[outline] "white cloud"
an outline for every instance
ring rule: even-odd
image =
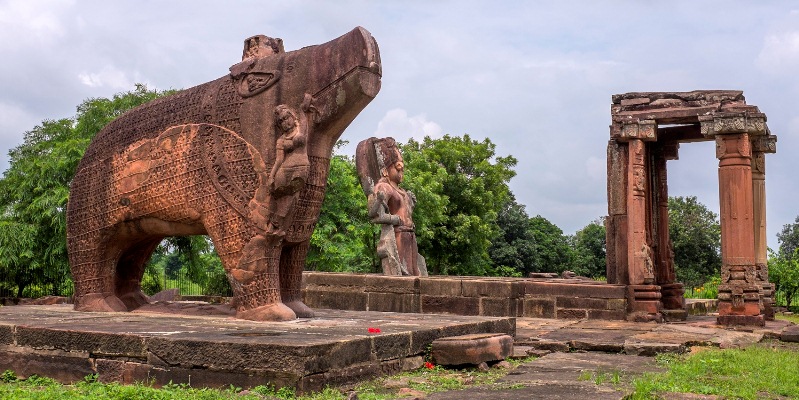
[[[440,125],[435,122],[428,120],[426,114],[419,114],[409,117],[406,110],[400,108],[396,108],[388,111],[378,124],[377,130],[374,134],[379,137],[392,137],[399,141],[403,142],[410,138],[421,139],[426,136],[434,138],[440,137],[442,133],[442,129]]]
[[[0,33],[4,39],[0,43],[0,48],[9,49],[15,49],[34,44],[44,44],[46,48],[52,46],[53,39],[65,35],[65,29],[60,20],[63,10],[72,6],[73,1],[45,1],[11,0],[0,3]]]
[[[756,66],[763,71],[777,75],[786,75],[792,78],[799,67],[799,27],[799,10],[791,10],[787,15],[774,21],[769,30],[764,36],[761,49],[755,61]]]
[[[129,78],[126,73],[112,66],[105,66],[98,72],[91,73],[83,72],[78,74],[78,78],[82,84],[93,88],[106,87],[116,90],[124,90],[129,89],[134,86],[135,81]]]

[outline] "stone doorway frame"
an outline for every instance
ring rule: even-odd
[[[628,320],[678,320],[686,317],[683,285],[676,281],[674,261],[668,229],[668,208],[667,161],[678,159],[679,144],[714,140],[719,161],[719,184],[722,264],[719,289],[718,324],[764,326],[765,319],[773,318],[773,285],[768,282],[765,195],[765,153],[776,153],[776,136],[770,134],[764,114],[755,106],[747,105],[742,91],[703,91],[686,92],[633,92],[612,96],[610,138],[607,150],[608,214],[606,221],[607,275],[608,283],[627,285]]]

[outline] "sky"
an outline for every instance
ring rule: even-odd
[[[258,34],[283,38],[286,51],[327,42],[361,25],[371,32],[380,46],[383,74],[381,91],[341,136],[351,144],[340,151],[354,154],[355,143],[371,136],[391,136],[404,143],[407,139],[469,134],[474,140],[491,139],[499,156],[513,155],[519,160],[509,187],[531,216],[542,215],[570,234],[607,213],[606,184],[606,151],[612,94],[644,91],[743,90],[748,104],[756,105],[767,115],[771,132],[778,136],[777,153],[766,156],[767,220],[769,246],[776,248],[776,233],[799,215],[799,186],[793,173],[799,172],[799,1],[548,1],[236,1],[76,1],[0,0],[0,79],[0,171],[8,168],[8,150],[22,143],[24,133],[45,120],[73,117],[80,102],[91,97],[110,97],[142,83],[156,89],[187,88],[227,75],[229,67],[240,60],[244,38]],[[695,197],[718,213],[717,162],[712,142],[682,145],[678,160],[668,162],[670,195]]]

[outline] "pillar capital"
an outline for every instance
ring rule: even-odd
[[[611,127],[611,136],[620,141],[626,141],[638,139],[649,142],[653,142],[657,140],[657,124],[655,120],[648,119],[646,120],[634,120],[615,122]]]
[[[738,164],[750,164],[752,152],[748,133],[736,133],[734,134],[720,134],[715,136],[716,148],[716,156],[720,161],[720,166]]]
[[[752,151],[756,153],[758,152],[763,153],[776,153],[776,145],[777,139],[776,135],[766,134],[752,137]]]

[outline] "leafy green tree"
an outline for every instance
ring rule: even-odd
[[[530,219],[532,232],[535,243],[535,259],[527,272],[555,272],[560,273],[566,270],[573,270],[573,251],[569,242],[569,238],[565,235],[561,229],[544,217],[538,215]]]
[[[572,245],[574,253],[573,271],[579,275],[597,278],[602,277],[606,275],[606,231],[603,219],[593,221],[583,228],[575,233],[571,238]]]
[[[793,223],[784,225],[780,233],[777,234],[777,238],[779,243],[779,252],[782,257],[790,259],[794,257],[796,253],[796,249],[799,248],[799,217],[798,215]]]
[[[720,273],[721,264],[720,249],[720,240],[721,236],[718,216],[697,200],[695,196],[688,197],[670,197],[668,202],[670,238],[673,246],[675,268],[678,281],[692,287],[700,286],[711,277]]]
[[[0,266],[9,274],[4,274],[5,285],[15,287],[17,296],[32,296],[68,293],[72,288],[66,250],[65,213],[70,183],[78,163],[94,135],[109,122],[129,109],[165,94],[138,84],[133,91],[117,94],[111,99],[100,98],[85,100],[77,109],[75,118],[56,120],[46,120],[25,134],[23,143],[9,152],[10,164],[0,180],[0,224],[3,232],[0,237]]]
[[[312,236],[307,259],[307,269],[325,271],[375,272],[380,268],[376,253],[376,240],[378,228],[368,220],[366,198],[359,182],[353,158],[348,156],[335,154],[331,160],[330,172],[328,176],[328,187],[318,222]],[[339,141],[337,149],[347,143]]]
[[[783,295],[786,301],[786,307],[791,307],[793,298],[799,293],[799,247],[791,255],[787,255],[781,252],[776,254],[770,250],[768,263],[769,269],[769,281],[775,285],[775,292]]]
[[[493,241],[488,251],[493,264],[497,268],[509,268],[521,274],[528,272],[532,266],[538,261],[536,243],[533,233],[530,218],[525,210],[525,206],[519,204],[514,200],[510,200],[498,214],[497,223],[499,230],[499,234]]]
[[[491,263],[488,252],[491,241],[498,235],[497,216],[512,195],[507,183],[516,174],[512,169],[516,164],[516,159],[511,156],[497,158],[494,144],[488,139],[481,141],[473,140],[467,134],[462,137],[446,135],[438,139],[426,137],[420,142],[411,139],[407,144],[401,146],[406,165],[407,188],[416,193],[418,202],[414,215],[420,252],[427,257],[428,270],[434,274],[487,275],[491,273]],[[436,185],[422,186],[418,184],[432,184],[435,180]]]

